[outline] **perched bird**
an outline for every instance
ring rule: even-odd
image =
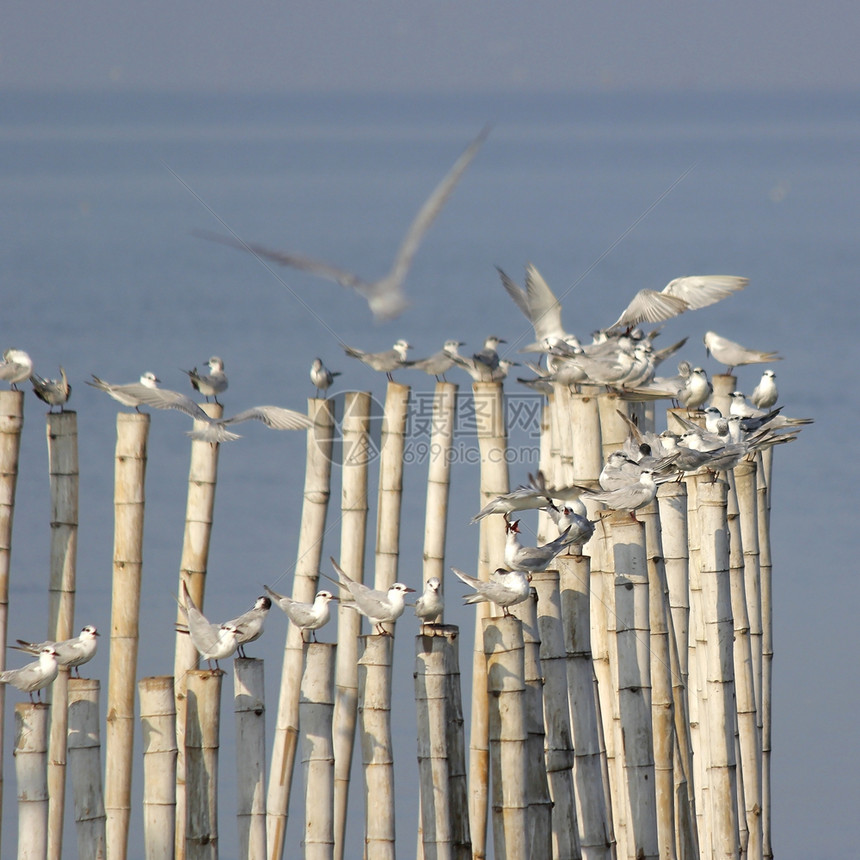
[[[496,569],[489,580],[485,581],[475,578],[456,568],[452,567],[454,574],[464,583],[474,589],[475,593],[464,596],[465,601],[468,605],[482,602],[491,602],[502,607],[504,616],[510,616],[509,607],[524,601],[530,596],[531,591],[530,586],[531,574],[520,570],[508,571],[503,568]]]
[[[501,381],[505,379],[511,367],[518,364],[507,359],[499,359],[495,367],[491,369],[487,364],[482,361],[458,355],[452,357],[455,364],[466,371],[474,381],[479,382]]]
[[[422,626],[437,621],[444,608],[441,590],[441,580],[435,576],[427,579],[423,593],[416,601],[414,607],[415,615],[421,620]]]
[[[48,646],[40,650],[38,659],[20,668],[0,672],[0,684],[10,684],[20,690],[29,693],[31,702],[33,702],[33,692],[39,691],[52,683],[58,674],[58,665],[56,652],[52,647]],[[39,692],[39,698],[41,701],[41,693]]]
[[[437,381],[445,381],[445,374],[455,363],[454,356],[459,356],[458,349],[464,343],[451,339],[445,341],[441,350],[424,359],[409,362],[407,366],[413,369],[421,370],[430,375],[434,375]]]
[[[199,428],[186,432],[193,439],[215,443],[232,439],[240,437],[224,428],[228,426],[250,420],[258,420],[271,429],[284,431],[289,430],[307,429],[314,426],[313,420],[303,413],[282,407],[266,405],[249,408],[228,418],[212,419]]]
[[[704,343],[708,354],[727,367],[727,373],[731,373],[734,367],[757,363],[765,363],[776,360],[781,360],[781,356],[774,352],[765,352],[746,348],[737,343],[720,336],[711,330],[704,335]]]
[[[754,430],[761,426],[767,425],[772,429],[790,427],[797,427],[807,424],[814,423],[814,419],[808,418],[791,418],[781,414],[782,406],[775,410],[759,409],[754,407],[747,403],[742,391],[733,391],[730,396],[730,414],[743,419],[741,423],[742,428],[747,431]]]
[[[506,544],[504,554],[504,563],[513,570],[523,570],[533,572],[546,570],[548,566],[554,558],[569,546],[568,536],[571,526],[555,539],[543,545],[534,547],[522,545],[519,540],[519,521],[515,520],[506,526]]]
[[[607,508],[614,510],[627,510],[634,516],[633,511],[650,503],[656,497],[657,487],[653,472],[645,468],[634,483],[624,485],[609,491],[587,493],[588,497],[605,504]]]
[[[13,648],[34,655],[39,655],[44,649],[49,648],[54,650],[58,664],[75,670],[75,674],[80,678],[79,666],[89,662],[95,655],[98,643],[96,638],[100,635],[95,626],[85,625],[78,636],[73,638],[56,642],[50,641],[34,643],[19,639]]]
[[[406,340],[398,339],[391,349],[377,353],[370,353],[342,344],[341,345],[348,356],[356,358],[375,370],[385,372],[389,381],[393,381],[392,371],[408,366],[406,357],[408,350],[412,348]]]
[[[281,595],[264,585],[264,589],[287,616],[292,623],[300,629],[304,641],[304,630],[311,630],[314,642],[316,642],[316,631],[327,623],[330,618],[330,601],[339,599],[326,589],[318,591],[312,603],[299,602],[288,596]]]
[[[778,391],[775,380],[776,375],[773,370],[769,369],[763,372],[760,382],[755,387],[750,397],[751,402],[757,407],[763,409],[769,409],[774,406],[778,398]]]
[[[457,183],[489,133],[489,128],[484,128],[455,163],[449,172],[437,186],[421,207],[402,240],[390,271],[379,280],[368,282],[350,272],[322,261],[295,254],[273,250],[258,244],[247,243],[231,237],[208,233],[197,233],[202,236],[249,252],[279,264],[294,267],[353,289],[365,298],[376,320],[392,319],[400,315],[408,305],[403,286],[414,256],[426,233],[448,199]]]
[[[186,584],[182,582],[182,599],[179,606],[187,621],[187,631],[201,658],[208,661],[211,671],[213,660],[215,664],[215,671],[221,671],[217,661],[229,657],[236,652],[239,644],[240,631],[235,625],[229,622],[220,625],[209,622],[196,605],[188,592]],[[178,628],[180,632],[187,632],[181,628]]]
[[[317,397],[320,391],[326,392],[333,383],[335,377],[341,375],[341,372],[327,370],[321,358],[315,358],[310,369],[310,378],[315,387]]]
[[[553,504],[544,508],[547,512],[559,531],[559,537],[565,536],[565,545],[569,554],[571,546],[584,544],[590,539],[594,531],[594,524],[584,515],[574,512],[569,506],[557,507]]]
[[[35,373],[31,374],[29,378],[36,396],[51,407],[49,411],[53,412],[53,407],[59,405],[62,411],[71,394],[71,387],[63,367],[60,365],[60,379],[45,379]]]
[[[340,585],[352,595],[353,601],[342,604],[356,610],[369,619],[380,635],[392,635],[382,624],[389,622],[393,622],[402,615],[405,607],[405,597],[407,593],[413,593],[414,589],[398,582],[393,583],[386,592],[374,589],[353,580],[342,570],[333,558],[330,559],[337,574]]]
[[[499,368],[500,357],[497,350],[498,346],[506,341],[498,336],[492,335],[485,340],[482,350],[472,355],[474,363],[481,365],[491,373]]]
[[[227,377],[224,371],[224,364],[221,358],[217,356],[213,356],[208,359],[209,374],[199,374],[196,367],[189,371],[182,371],[188,375],[193,388],[206,397],[207,403],[210,396],[214,398],[215,403],[218,403],[217,395],[227,389],[228,385]]]
[[[259,639],[263,632],[265,621],[272,602],[268,596],[259,596],[255,602],[254,607],[236,618],[227,621],[224,625],[235,626],[239,632],[237,639],[237,649],[240,657],[246,657],[243,646]]]
[[[157,386],[160,381],[154,373],[148,371],[142,374],[138,382],[123,384],[111,384],[94,375],[92,381],[87,380],[87,384],[107,393],[122,405],[132,407],[139,411],[139,406],[145,402],[139,398],[143,388],[147,391],[158,390]]]
[[[33,371],[33,361],[25,351],[13,348],[4,350],[0,367],[0,379],[10,383],[12,390],[17,390],[17,383],[28,379]]]

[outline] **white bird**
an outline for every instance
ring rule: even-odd
[[[51,407],[49,411],[53,411],[55,405],[61,405],[61,411],[65,411],[64,405],[68,400],[72,390],[63,367],[60,365],[60,379],[45,379],[35,373],[31,374],[29,378],[36,396]]]
[[[517,511],[539,509],[552,502],[552,497],[547,491],[540,487],[532,486],[520,486],[514,490],[491,499],[471,521],[473,523],[477,522],[487,516],[494,514],[503,514],[507,522],[509,514]]]
[[[405,607],[405,598],[407,593],[413,593],[414,589],[398,582],[393,583],[386,591],[377,590],[351,579],[339,566],[333,558],[330,558],[341,585],[352,595],[353,601],[341,604],[356,610],[369,619],[380,635],[392,635],[382,624],[393,622],[402,615]]]
[[[474,604],[484,602],[491,602],[502,607],[504,616],[510,616],[509,607],[524,601],[530,596],[531,591],[530,586],[531,574],[519,570],[508,571],[501,567],[495,570],[490,580],[484,581],[471,576],[456,568],[452,567],[454,574],[464,583],[474,589],[475,593],[464,596],[466,604]]]
[[[187,622],[187,631],[201,658],[207,660],[211,669],[214,660],[216,672],[219,668],[218,661],[229,657],[236,652],[239,644],[240,630],[231,623],[218,624],[210,623],[196,605],[188,592],[186,584],[182,582],[182,599],[179,603],[180,610],[185,615]],[[180,632],[186,632],[179,627]]]
[[[243,646],[259,639],[262,634],[266,618],[271,605],[271,599],[265,595],[257,598],[252,609],[229,621],[224,624],[236,627],[239,633],[237,640],[237,649],[240,657],[246,657]]]
[[[231,237],[208,233],[197,233],[202,236],[249,252],[279,264],[294,267],[353,289],[365,298],[376,320],[392,319],[400,315],[408,305],[403,289],[404,282],[414,256],[426,233],[448,199],[462,175],[476,154],[489,132],[488,126],[480,132],[423,204],[407,231],[398,249],[390,271],[378,280],[369,282],[348,271],[322,261],[291,253],[274,250],[258,244],[244,242]]]
[[[341,345],[347,355],[358,359],[374,370],[385,372],[389,381],[393,381],[392,371],[408,366],[406,357],[408,350],[412,348],[409,343],[403,339],[398,339],[391,349],[376,353],[368,353],[341,343]]]
[[[159,380],[154,373],[148,371],[142,374],[138,382],[123,384],[111,384],[94,375],[92,381],[87,380],[87,384],[105,392],[117,401],[123,405],[132,407],[139,411],[139,406],[144,402],[139,396],[144,388],[147,392],[157,390]]]
[[[313,420],[303,413],[282,407],[267,405],[263,405],[250,408],[228,418],[216,419],[211,419],[201,428],[187,431],[187,435],[193,439],[215,443],[239,438],[238,435],[226,430],[227,426],[250,420],[258,420],[270,429],[283,431],[290,430],[308,429],[314,426]]]
[[[13,390],[17,390],[17,383],[28,379],[33,371],[33,361],[25,351],[13,348],[4,350],[0,367],[0,380],[9,382]]]
[[[568,506],[557,507],[554,504],[544,508],[558,529],[560,537],[565,536],[565,547],[569,547],[575,545],[582,545],[590,539],[594,531],[594,524],[583,514],[578,513]]]
[[[776,360],[781,360],[781,356],[774,352],[766,352],[746,348],[735,342],[721,336],[712,331],[708,331],[704,336],[704,343],[708,354],[712,355],[719,362],[725,365],[729,374],[735,367],[757,363],[765,363]]]
[[[315,358],[310,369],[310,378],[316,389],[316,393],[318,397],[320,391],[326,392],[333,383],[335,377],[342,374],[338,371],[330,371],[324,364],[321,358]]]
[[[491,373],[499,368],[500,357],[497,350],[498,346],[506,341],[498,336],[493,335],[486,337],[482,350],[472,356],[474,362],[484,366]]]
[[[416,601],[414,607],[415,615],[421,620],[422,626],[437,621],[444,608],[443,598],[441,592],[441,580],[435,576],[427,579],[423,593]]]
[[[35,643],[20,639],[16,640],[17,644],[11,647],[24,652],[35,655],[39,655],[43,649],[50,648],[54,650],[58,664],[75,670],[75,674],[80,678],[79,666],[89,662],[96,653],[98,642],[96,637],[100,635],[94,625],[85,625],[78,636],[70,639],[59,641],[47,641]]]
[[[193,388],[206,397],[207,403],[210,396],[214,398],[214,402],[218,403],[217,395],[227,389],[228,385],[227,377],[224,371],[224,362],[219,356],[211,356],[207,363],[210,372],[206,374],[198,373],[196,366],[190,371],[182,371],[188,375]]]
[[[751,402],[757,407],[763,409],[769,409],[774,406],[778,399],[778,391],[775,380],[776,375],[773,370],[769,369],[763,372],[761,379],[754,389],[750,397]]]
[[[58,673],[58,666],[56,650],[49,646],[41,649],[38,660],[17,669],[13,669],[0,672],[0,684],[10,684],[20,690],[29,693],[31,702],[33,702],[33,692],[40,691],[54,681]],[[41,692],[38,697],[41,701]]]
[[[304,630],[310,630],[316,643],[316,631],[326,624],[330,618],[330,601],[339,599],[326,589],[318,591],[312,603],[308,603],[295,600],[291,597],[279,594],[264,584],[264,589],[287,616],[292,623],[300,629],[304,642]]]
[[[793,418],[782,415],[780,411],[782,406],[775,410],[758,409],[747,403],[743,392],[735,391],[730,394],[730,415],[736,416],[742,419],[741,424],[742,429],[746,431],[754,430],[761,426],[767,425],[771,429],[799,426],[814,423],[814,419],[808,418]]]
[[[607,508],[614,510],[625,510],[631,512],[650,503],[656,497],[657,485],[651,470],[645,468],[635,482],[609,491],[588,493],[588,497],[605,504]]]
[[[437,381],[445,381],[445,374],[455,363],[454,356],[459,356],[458,348],[465,344],[456,340],[450,339],[445,341],[441,350],[424,359],[408,362],[408,367],[414,369],[421,370],[430,375],[434,375]]]
[[[513,570],[521,570],[534,572],[546,570],[553,559],[570,545],[568,538],[570,527],[552,541],[540,546],[523,546],[519,540],[519,521],[515,520],[506,526],[506,544],[504,554],[504,563]]]

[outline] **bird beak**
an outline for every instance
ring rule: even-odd
[[[404,591],[414,593],[415,591],[415,589],[409,587],[405,587]]]
[[[464,346],[467,344],[464,342],[458,342],[457,345],[460,346]]]

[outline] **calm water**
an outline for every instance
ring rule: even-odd
[[[353,99],[41,97],[4,95],[0,101],[0,344],[28,349],[42,375],[54,376],[62,363],[73,382],[80,437],[81,481],[77,619],[108,632],[112,542],[112,493],[116,403],[82,383],[92,373],[123,383],[151,368],[169,387],[185,390],[184,369],[221,354],[230,378],[227,412],[266,402],[303,409],[311,390],[306,371],[315,354],[342,371],[341,386],[384,393],[384,380],[341,354],[339,341],[375,351],[404,336],[424,355],[452,336],[477,346],[489,332],[514,340],[528,333],[521,316],[499,285],[495,264],[517,277],[532,260],[563,299],[566,326],[582,335],[612,322],[635,291],[690,273],[746,274],[751,286],[739,296],[666,325],[664,343],[691,335],[682,356],[717,373],[700,340],[707,329],[786,356],[775,368],[787,414],[817,417],[798,443],[779,450],[773,517],[775,569],[774,844],[779,857],[843,858],[856,852],[857,747],[852,717],[858,704],[854,502],[859,478],[856,458],[843,455],[858,408],[855,385],[860,272],[860,100],[856,97],[592,97]],[[212,618],[231,617],[251,604],[263,582],[289,591],[301,502],[304,438],[245,424],[242,439],[222,449],[206,605]],[[419,251],[408,284],[413,306],[398,322],[376,326],[362,302],[336,286],[285,270],[269,271],[249,256],[193,238],[192,229],[234,230],[244,238],[324,257],[372,278],[384,272],[417,206],[481,126],[490,121],[494,131]],[[174,598],[181,547],[188,461],[187,419],[159,412],[152,421],[148,466],[141,675],[172,673]],[[49,511],[42,403],[28,395],[13,544],[11,637],[42,637],[46,629]],[[467,569],[474,565],[477,534],[468,524],[477,499],[477,469],[465,462],[455,468],[448,561]],[[410,708],[398,720],[399,839],[402,856],[411,856],[416,819],[413,714]],[[420,582],[425,464],[406,471],[401,580]],[[286,619],[273,613],[267,634],[250,652],[266,659],[272,716]],[[2,856],[11,856],[14,843],[14,781],[7,728]],[[527,419],[521,420],[511,480],[518,483],[535,464]],[[234,804],[227,785],[221,815],[222,857],[236,853]],[[395,675],[396,692],[411,700],[411,646],[404,643]],[[452,587],[449,617],[471,642],[472,614],[459,607]],[[222,770],[232,783],[232,720],[225,710]],[[301,806],[295,806],[287,843],[295,853],[301,837]],[[350,831],[361,840],[361,790],[357,782]],[[107,641],[90,668],[107,685]],[[432,379],[413,375],[415,404],[432,389]],[[131,845],[142,841],[138,784]],[[760,371],[740,370],[739,387],[751,391]],[[334,515],[324,554],[339,554]],[[413,624],[406,618],[397,635],[411,638]]]

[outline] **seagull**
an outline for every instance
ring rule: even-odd
[[[57,654],[53,647],[48,646],[40,650],[38,659],[20,668],[0,672],[0,684],[10,684],[20,690],[29,693],[31,702],[33,702],[33,692],[40,691],[52,683],[58,674]],[[41,702],[41,692],[39,692],[39,699]]]
[[[251,252],[259,257],[306,271],[354,290],[365,298],[376,321],[397,318],[409,304],[402,289],[414,256],[426,233],[453,191],[455,186],[483,143],[489,132],[489,127],[485,127],[471,143],[420,208],[400,244],[390,271],[379,280],[368,282],[350,272],[325,262],[296,254],[271,249],[258,244],[248,243],[226,236],[204,232],[197,235]]]
[[[250,420],[259,420],[269,428],[276,430],[290,430],[307,429],[314,426],[313,420],[303,413],[283,407],[268,405],[263,405],[250,408],[230,417],[221,419],[211,419],[201,428],[187,431],[187,435],[195,440],[214,443],[239,438],[238,435],[226,430],[227,426]]]
[[[25,351],[13,348],[4,350],[0,367],[0,379],[10,383],[12,390],[17,390],[17,383],[28,379],[33,371],[33,361]]]
[[[228,381],[225,373],[223,360],[217,356],[213,356],[208,359],[209,374],[199,374],[196,367],[190,371],[182,371],[189,376],[192,387],[206,397],[207,403],[211,395],[216,403],[218,403],[217,395],[228,388]]]
[[[781,356],[774,352],[764,352],[746,348],[709,330],[704,336],[704,343],[706,347],[706,352],[727,367],[727,373],[731,373],[735,367],[757,363],[765,363],[776,360],[781,360]]]
[[[220,625],[209,622],[195,604],[188,591],[185,582],[182,582],[182,599],[179,603],[180,609],[187,619],[187,631],[190,637],[201,658],[207,660],[211,671],[213,660],[215,664],[215,671],[221,671],[217,661],[231,656],[237,650],[241,633],[236,625],[229,622]],[[179,627],[181,632],[187,632]]]
[[[327,370],[321,358],[315,358],[310,369],[310,378],[315,387],[317,397],[320,391],[326,392],[333,383],[334,377],[341,375],[341,372]]]
[[[281,595],[264,585],[264,589],[283,611],[294,625],[299,627],[304,641],[304,630],[311,630],[314,642],[316,642],[316,631],[327,623],[330,618],[330,601],[339,599],[327,590],[321,590],[317,592],[313,603],[306,603],[295,600],[289,596]]]
[[[441,580],[436,576],[426,579],[425,588],[422,594],[416,601],[414,605],[415,615],[421,620],[422,626],[436,622],[443,610],[443,599],[441,593]]]
[[[393,381],[392,371],[407,366],[406,355],[411,346],[405,339],[400,339],[393,345],[392,349],[377,353],[370,353],[342,344],[341,345],[348,356],[356,358],[375,370],[385,372],[389,381]]]
[[[89,662],[95,655],[98,643],[96,638],[100,635],[94,625],[88,625],[83,627],[80,634],[76,637],[60,641],[47,641],[35,643],[20,639],[16,640],[17,644],[10,647],[37,656],[45,649],[49,648],[54,650],[58,665],[74,668],[76,676],[80,677],[79,666]]]
[[[266,618],[272,602],[268,596],[259,596],[255,602],[254,607],[236,618],[226,622],[224,626],[232,626],[237,628],[239,632],[237,639],[237,649],[239,657],[246,658],[243,646],[259,639],[262,634]]]
[[[35,373],[31,374],[29,378],[36,396],[51,407],[49,411],[53,412],[53,406],[61,405],[61,412],[65,411],[64,405],[68,400],[71,393],[71,387],[63,367],[60,365],[60,379],[45,379]]]
[[[382,625],[387,622],[393,622],[402,615],[405,607],[405,595],[415,590],[399,582],[394,583],[385,591],[377,590],[351,579],[338,565],[332,557],[331,561],[337,574],[341,587],[345,588],[353,597],[353,602],[344,602],[343,605],[355,609],[370,620],[379,635],[393,635]]]
[[[778,390],[775,381],[776,374],[773,370],[769,369],[763,372],[760,382],[756,386],[751,394],[750,399],[755,406],[762,409],[769,409],[777,402],[778,396]]]
[[[455,363],[454,355],[459,357],[458,348],[465,343],[451,339],[445,341],[441,350],[435,353],[428,358],[409,362],[407,366],[413,369],[417,369],[435,377],[437,381],[445,381],[445,374]]]
[[[504,560],[506,565],[514,570],[537,572],[545,570],[554,558],[569,546],[568,534],[573,526],[568,527],[559,537],[543,545],[534,547],[521,545],[519,541],[519,519],[506,525],[506,545],[504,553]]]
[[[504,616],[510,616],[509,607],[524,601],[530,596],[531,591],[530,586],[531,574],[521,571],[508,571],[503,568],[499,568],[492,574],[493,578],[487,581],[480,580],[452,567],[454,574],[464,583],[474,589],[475,593],[464,596],[466,604],[474,604],[484,602],[491,602],[502,607]]]

